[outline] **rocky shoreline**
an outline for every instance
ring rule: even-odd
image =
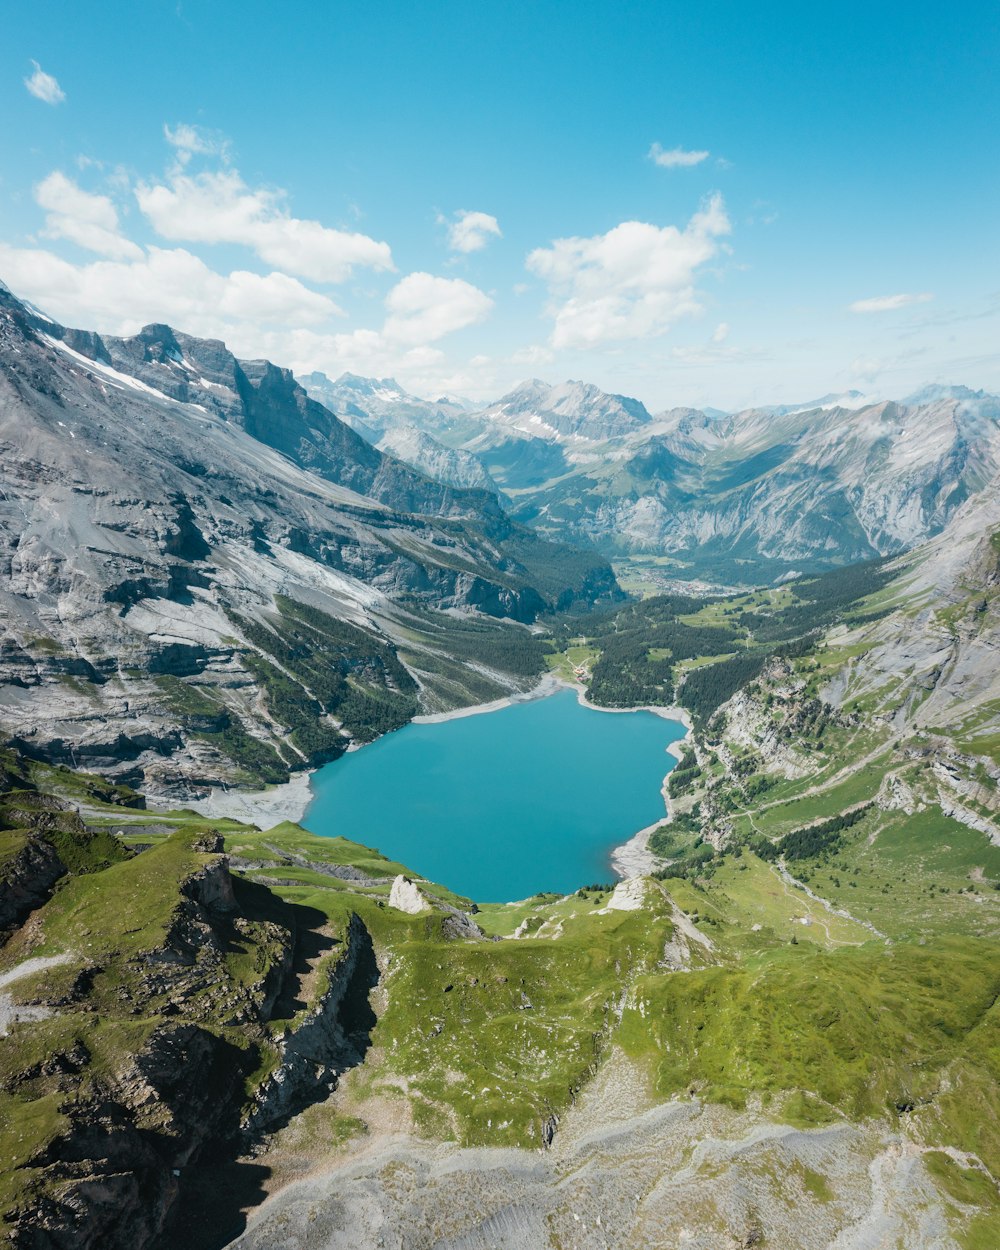
[[[312,799],[310,782],[311,772],[302,772],[294,775],[288,782],[258,791],[241,790],[233,788],[215,789],[207,798],[187,800],[186,806],[211,819],[230,819],[239,820],[266,829],[287,821],[297,823],[302,819]]]

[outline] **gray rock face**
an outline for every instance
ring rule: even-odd
[[[413,426],[450,447],[472,452],[502,490],[510,493],[512,514],[552,538],[596,544],[602,551],[674,555],[690,568],[689,575],[753,582],[772,580],[803,566],[815,569],[901,552],[939,533],[964,500],[983,488],[1000,466],[1000,398],[963,387],[929,386],[899,402],[869,402],[857,391],[825,396],[806,404],[763,407],[732,413],[676,407],[652,417],[639,402],[575,381],[554,387],[533,379],[486,408],[443,416],[437,406],[407,395],[391,380],[344,378],[332,387],[373,439],[443,481],[481,484],[427,449],[406,448],[402,429]]]
[[[325,1095],[344,1071],[360,1063],[369,1043],[368,1032],[376,1020],[368,1004],[368,994],[380,978],[371,937],[358,915],[353,914],[348,922],[343,953],[329,973],[329,986],[306,1016],[276,1042],[281,1060],[271,1075],[262,1083],[243,1119],[241,1131],[250,1145],[307,1105]]]
[[[1000,399],[957,393],[933,391],[912,401],[790,410],[751,410],[730,416],[673,411],[639,434],[594,451],[583,448],[567,453],[569,471],[519,495],[513,514],[552,536],[586,538],[608,549],[676,555],[699,574],[721,571],[723,576],[753,581],[769,580],[804,564],[817,568],[900,552],[940,532],[963,501],[984,487],[1000,466]],[[489,465],[502,487],[505,476]]]
[[[415,426],[402,426],[386,431],[377,438],[379,448],[421,471],[436,481],[465,489],[474,488],[499,494],[499,488],[480,459],[471,452],[446,446]]]
[[[875,696],[893,706],[892,725],[900,734],[922,730],[933,744],[938,727],[965,725],[969,734],[984,737],[1000,729],[1000,557],[996,539],[1000,531],[1000,473],[988,487],[961,506],[942,533],[899,562],[905,579],[895,611],[845,637],[865,645],[857,658],[823,696],[837,706],[852,698]]]
[[[510,1250],[565,1244],[587,1250],[640,1250],[679,1245],[697,1250],[744,1250],[759,1245],[784,1250],[835,1246],[850,1250],[897,1244],[921,1250],[942,1250],[953,1245],[934,1183],[919,1154],[879,1124],[849,1125],[802,1131],[767,1121],[760,1113],[738,1114],[691,1101],[674,1101],[624,1119],[604,1106],[570,1114],[545,1153],[493,1148],[464,1149],[397,1139],[287,1186],[252,1217],[245,1232],[231,1243],[232,1250],[364,1250],[439,1247],[449,1250]],[[798,1177],[821,1174],[832,1198],[810,1191]]]
[[[53,845],[37,834],[31,833],[26,837],[24,845],[0,867],[0,942],[23,921],[28,914],[48,899],[54,885],[65,873],[66,869]]]
[[[548,604],[589,601],[618,591],[609,567],[598,557],[578,557],[561,578],[559,552],[508,521],[491,492],[445,486],[378,451],[306,394],[289,373],[266,362],[239,362],[222,345],[151,325],[131,339],[105,338],[45,322],[0,291],[0,733],[16,740],[25,752],[108,773],[172,799],[206,792],[210,784],[307,764],[311,751],[286,742],[293,707],[281,714],[264,693],[260,643],[273,634],[276,596],[306,605],[363,632],[382,681],[394,638],[410,637],[407,605],[467,609],[529,621]],[[312,707],[315,692],[297,684],[291,698]],[[272,648],[268,660],[273,694],[282,671]],[[264,744],[271,764],[261,773],[256,743]],[[209,700],[189,692],[190,682],[209,692]]]
[[[480,423],[468,417],[469,409],[464,403],[445,397],[435,400],[425,400],[405,391],[393,378],[366,378],[347,373],[333,381],[319,371],[298,379],[308,394],[369,440],[376,443],[385,433],[413,425],[451,445],[470,436]]]

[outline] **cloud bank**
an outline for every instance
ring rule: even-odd
[[[264,262],[317,282],[342,283],[358,265],[380,271],[394,269],[390,246],[359,233],[348,232],[324,226],[320,222],[297,218],[288,213],[283,192],[249,188],[235,170],[221,170],[192,175],[177,171],[167,182],[138,184],[135,193],[140,209],[158,235],[168,240],[193,243],[238,244],[249,247]]]

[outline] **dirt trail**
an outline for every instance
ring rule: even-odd
[[[10,1026],[20,1021],[30,1021],[44,1019],[52,1014],[51,1009],[39,1006],[20,1005],[15,1003],[10,994],[0,992],[0,1038],[9,1034]],[[30,958],[4,973],[0,973],[0,991],[10,984],[41,971],[64,964],[72,960],[73,956],[67,952],[56,956]]]
[[[821,906],[831,914],[847,920],[871,932],[877,938],[888,941],[887,935],[878,930],[872,923],[858,918],[853,915],[846,909],[833,906],[828,900],[812,891],[806,884],[793,876],[788,870],[783,860],[773,867],[785,885],[800,889],[808,897]],[[827,928],[827,937],[831,937]]]
[[[900,739],[895,736],[860,759],[847,764],[826,780],[808,788],[793,797],[798,798],[812,797],[834,787],[891,750]],[[753,810],[761,811],[787,804],[789,800],[785,798],[757,804]]]

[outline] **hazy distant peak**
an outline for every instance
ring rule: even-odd
[[[600,441],[629,434],[652,420],[642,402],[633,398],[604,392],[593,384],[571,379],[553,386],[538,379],[530,379],[509,392],[484,412],[487,417],[530,436],[556,441],[566,438]]]
[[[949,400],[967,401],[974,400],[993,399],[998,398],[982,390],[975,390],[963,385],[928,384],[904,398],[902,402],[909,406],[916,406]]]

